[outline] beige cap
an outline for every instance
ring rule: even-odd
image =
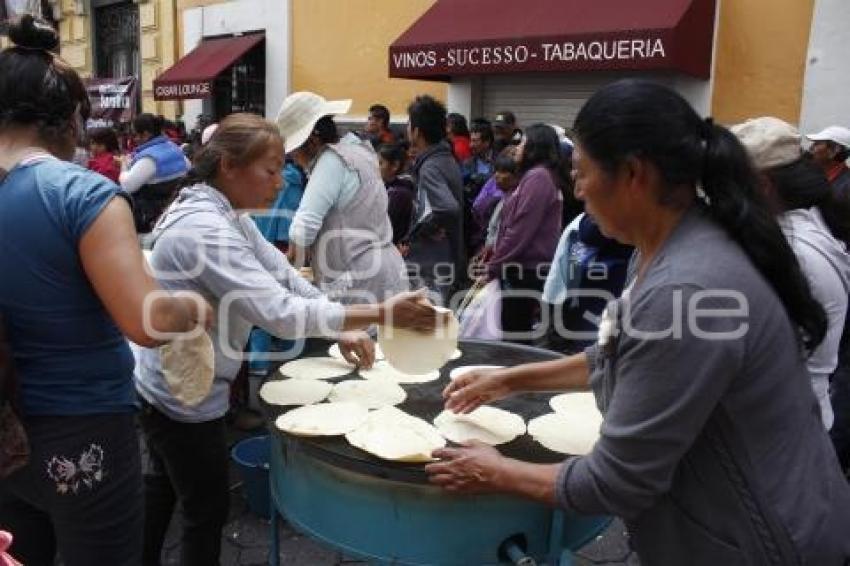
[[[801,136],[798,130],[790,124],[774,117],[759,117],[731,127],[731,131],[735,134],[747,150],[758,169],[767,169],[790,164],[802,157]]]
[[[278,114],[276,122],[280,132],[285,141],[285,153],[290,153],[305,143],[311,134],[317,121],[325,116],[343,114],[347,113],[352,104],[351,100],[328,101],[319,95],[311,92],[297,92],[288,96],[283,102]]]

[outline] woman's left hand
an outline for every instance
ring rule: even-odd
[[[445,448],[434,451],[433,456],[441,460],[425,467],[426,471],[429,475],[430,482],[452,492],[467,493],[483,493],[504,491],[503,481],[504,471],[507,461],[495,448],[480,442],[474,441],[461,447]]]
[[[341,333],[338,340],[340,351],[344,358],[350,363],[364,369],[371,368],[375,360],[375,344],[369,335],[362,331],[350,331]]]

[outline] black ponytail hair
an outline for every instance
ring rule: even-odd
[[[13,46],[0,51],[0,130],[35,126],[42,141],[48,145],[65,146],[73,139],[68,133],[74,128],[82,129],[82,124],[75,125],[75,112],[84,123],[90,115],[90,103],[86,89],[80,77],[72,67],[52,52],[59,46],[59,35],[49,24],[31,15],[25,15],[9,24],[8,34]]]
[[[407,149],[398,143],[392,143],[390,144],[383,144],[379,146],[377,152],[380,157],[390,164],[398,164],[403,165],[407,160]]]
[[[814,298],[794,253],[759,190],[758,178],[746,151],[734,134],[709,120],[702,120],[682,96],[667,87],[644,80],[622,80],[600,89],[582,108],[575,121],[574,131],[583,150],[607,171],[613,173],[629,158],[643,159],[654,164],[667,187],[660,202],[672,206],[681,204],[681,187],[691,187],[687,203],[693,202],[694,191],[705,194],[699,201],[709,214],[745,252],[756,268],[774,289],[799,333],[804,348],[811,353],[826,335],[827,321],[824,309]]]
[[[339,142],[340,138],[336,124],[332,116],[328,115],[329,116],[324,116],[317,121],[313,130],[313,134],[317,136],[322,144],[334,144]]]
[[[805,209],[817,207],[832,235],[850,248],[850,200],[832,188],[822,169],[810,160],[802,158],[787,164],[762,171],[775,189],[776,196],[783,210]]]
[[[139,114],[132,122],[133,130],[136,134],[150,134],[153,138],[162,135],[163,121],[161,117],[148,113]]]
[[[537,166],[542,165],[555,173],[561,158],[560,141],[553,127],[539,122],[527,127],[525,131],[525,142],[522,153],[518,158],[520,170],[522,174]]]

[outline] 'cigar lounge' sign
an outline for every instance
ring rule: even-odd
[[[154,87],[155,100],[176,100],[183,99],[204,98],[209,97],[212,93],[212,81],[194,81],[168,84],[157,83]]]

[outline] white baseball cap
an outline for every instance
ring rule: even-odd
[[[802,157],[801,138],[799,131],[791,125],[775,117],[759,117],[731,127],[732,133],[736,135],[750,155],[755,166],[761,170],[790,164]]]
[[[305,143],[313,131],[316,123],[324,116],[344,114],[348,112],[352,103],[351,99],[334,101],[329,101],[317,94],[305,91],[291,94],[284,100],[278,114],[276,122],[281,135],[285,141],[285,153],[290,153]]]
[[[830,126],[817,133],[805,135],[810,141],[831,141],[847,148],[850,148],[850,129],[839,126]]]

